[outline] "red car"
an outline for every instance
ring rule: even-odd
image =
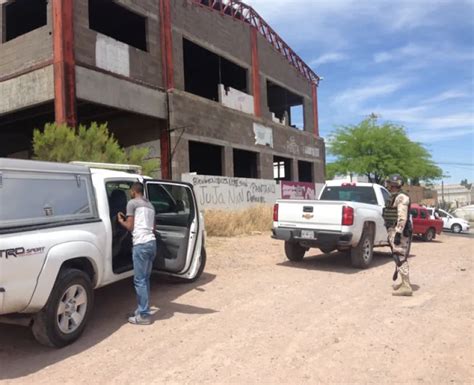
[[[443,221],[440,219],[431,219],[430,214],[426,208],[417,204],[412,204],[411,206],[410,213],[412,217],[413,227],[413,234],[422,236],[423,240],[428,241],[435,240],[436,234],[440,234],[443,228]]]

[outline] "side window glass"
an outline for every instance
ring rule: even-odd
[[[421,210],[420,213],[420,217],[423,219],[427,218],[427,212],[423,210]]]
[[[413,218],[417,218],[418,217],[418,213],[417,209],[411,209],[410,211],[411,215]]]
[[[157,225],[165,225],[186,227],[191,223],[194,218],[195,212],[192,194],[189,188],[185,186],[157,183],[147,183],[147,188],[148,198],[154,207],[156,213]]]
[[[30,174],[26,172],[3,172],[0,193],[0,202],[11,202],[13,196],[15,202],[21,202],[21,204],[0,204],[0,227],[3,225],[14,224],[18,225],[22,224],[43,223],[53,222],[59,220],[65,220],[91,218],[96,215],[92,192],[90,177],[82,175],[51,173],[40,173]]]

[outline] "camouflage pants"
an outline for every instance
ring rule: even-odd
[[[399,245],[394,245],[394,240],[396,232],[394,228],[389,228],[388,231],[388,240],[392,249],[393,253],[399,256],[401,262],[407,261],[408,253],[409,238],[402,235],[401,237],[401,241]]]

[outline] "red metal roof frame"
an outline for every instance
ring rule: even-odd
[[[234,19],[247,23],[256,28],[263,37],[281,54],[287,59],[290,64],[294,67],[310,82],[318,85],[320,78],[288,45],[269,25],[252,7],[237,0],[190,0],[195,4],[231,17]]]

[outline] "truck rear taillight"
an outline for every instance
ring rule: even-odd
[[[343,206],[342,215],[342,225],[348,226],[353,225],[354,217],[354,211],[352,207],[347,206]]]
[[[273,221],[276,222],[278,221],[278,212],[279,206],[278,204],[274,204],[273,211]]]

